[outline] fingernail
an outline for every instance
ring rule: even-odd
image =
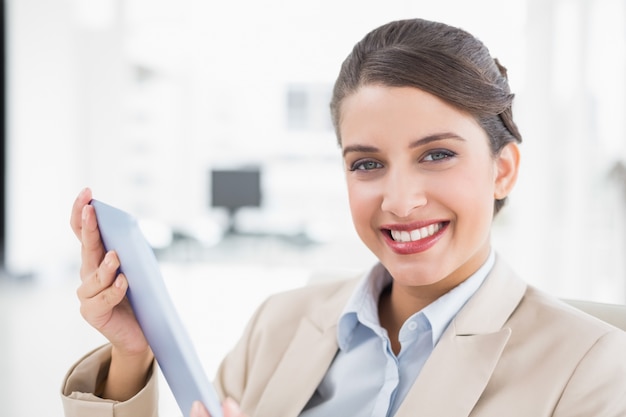
[[[192,416],[199,415],[199,414],[201,411],[201,409],[200,402],[196,401],[194,401],[192,405],[191,414]]]
[[[115,280],[114,284],[116,288],[121,288],[122,286],[122,280],[120,275],[118,275]]]
[[[224,405],[227,410],[229,410],[229,414],[236,415],[240,413],[240,408],[238,404],[232,398],[228,397],[224,402]]]
[[[87,206],[84,206],[82,210],[82,219],[83,221],[86,220],[87,216]]]

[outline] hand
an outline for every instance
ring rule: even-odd
[[[81,314],[87,322],[99,331],[123,354],[130,355],[144,352],[148,349],[148,345],[125,296],[128,285],[127,281],[123,274],[117,273],[120,264],[117,255],[113,252],[106,253],[100,235],[93,206],[88,205],[92,198],[91,190],[87,188],[79,194],[73,205],[70,223],[75,234],[82,244],[81,252],[82,262],[80,273],[82,283],[77,291]]]
[[[73,205],[70,222],[73,231],[81,243],[81,255],[82,261],[80,271],[81,284],[77,290],[77,294],[80,301],[80,312],[84,319],[106,337],[112,344],[112,360],[109,372],[109,376],[102,395],[108,398],[122,401],[129,398],[143,386],[153,357],[152,353],[125,295],[129,284],[123,274],[118,274],[119,260],[114,251],[106,253],[101,239],[93,206],[88,205],[92,198],[91,190],[86,188],[78,196]]]
[[[237,403],[231,398],[227,398],[222,405],[224,417],[247,417],[240,409]],[[197,401],[193,404],[190,417],[212,417],[201,402]]]

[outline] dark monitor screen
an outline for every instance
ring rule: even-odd
[[[223,207],[231,210],[235,210],[241,207],[260,207],[261,203],[261,192],[260,169],[249,168],[251,169],[220,169],[211,171],[211,207]]]

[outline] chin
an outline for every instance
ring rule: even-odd
[[[442,280],[447,276],[440,268],[434,268],[421,262],[404,262],[400,263],[396,262],[391,262],[387,263],[383,262],[383,264],[394,280],[397,283],[408,286],[426,286],[434,284]]]

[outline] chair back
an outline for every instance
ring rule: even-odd
[[[581,310],[593,316],[625,331],[626,331],[626,305],[613,304],[596,302],[581,300],[577,300],[565,299],[564,301],[572,306]]]

